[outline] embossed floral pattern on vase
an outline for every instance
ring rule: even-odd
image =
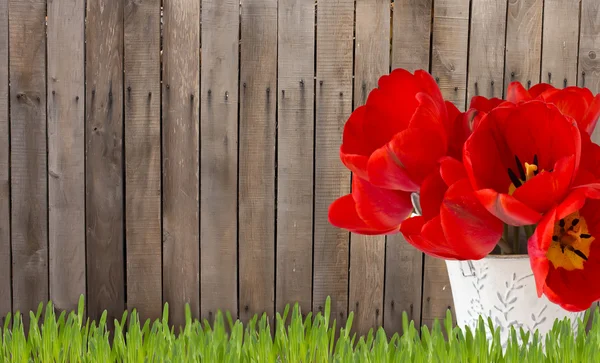
[[[577,318],[582,317],[584,313],[574,313],[564,310],[560,306],[553,304],[544,296],[540,298],[536,294],[535,282],[528,257],[523,255],[511,256],[489,256],[483,259],[475,261],[446,261],[452,289],[455,308],[455,315],[459,326],[467,326],[474,330],[481,315],[486,321],[488,316],[500,330],[502,343],[506,342],[511,326],[531,332],[537,330],[543,335],[551,329],[555,319],[569,318],[573,324],[577,324]]]

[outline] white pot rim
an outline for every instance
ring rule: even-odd
[[[496,255],[492,255],[490,254],[483,258],[486,259],[529,259],[529,255],[527,254],[516,254]]]

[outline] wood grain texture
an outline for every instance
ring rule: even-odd
[[[580,0],[544,0],[544,7],[542,61],[542,68],[541,81],[543,82],[550,83],[556,87],[561,88],[572,85],[576,85],[577,79],[577,65],[578,61],[577,56],[578,49]]]
[[[452,293],[445,261],[440,259],[434,258],[429,256],[425,256],[424,264],[423,287],[422,319],[421,324],[431,327],[435,319],[445,319],[447,309],[453,310],[453,300]],[[455,320],[454,313],[452,318]]]
[[[484,96],[488,98],[495,97],[502,98],[503,92],[504,65],[507,0],[481,0],[472,3],[471,16],[469,60],[468,71],[467,100],[467,108],[472,97],[476,95]]]
[[[398,332],[402,332],[402,313],[406,312],[408,316],[409,320],[414,320],[416,325],[420,324],[422,295],[423,273],[423,263],[424,255],[418,250],[408,243],[401,234],[387,236],[386,247],[386,260],[384,320],[384,327],[386,331],[391,333]]]
[[[414,319],[416,324],[420,324],[423,253],[408,244],[401,234],[386,236],[386,251],[384,313],[384,328],[390,332],[402,332],[402,313],[406,311],[410,319]],[[426,0],[403,0],[394,2],[393,17],[392,68],[403,68],[413,71],[419,69],[429,70],[432,1]]]
[[[429,70],[430,43],[431,27],[432,6],[433,0],[395,0],[393,3],[393,23],[392,46],[392,68],[403,68],[412,71],[419,69]]]
[[[348,300],[349,233],[330,224],[327,217],[329,205],[336,199],[350,191],[350,174],[339,160],[339,149],[342,139],[343,126],[352,112],[353,37],[354,21],[354,0],[332,0],[317,3],[317,33],[316,96],[315,185],[313,310],[317,311],[323,309],[327,297],[331,296],[331,316],[339,321],[347,318]]]
[[[468,48],[469,4],[469,0],[436,0],[434,4],[433,35],[431,73],[437,80],[442,93],[445,99],[452,102],[461,110],[465,109],[466,95],[466,83]]]
[[[50,298],[58,310],[72,310],[76,309],[80,295],[86,295],[85,198],[85,172],[84,55],[84,24],[85,10],[83,2],[74,0],[55,0],[48,3],[48,71],[48,154],[49,250]]]
[[[88,0],[87,5],[86,40],[86,210],[87,232],[87,261],[88,313],[92,319],[99,318],[103,311],[107,310],[110,322],[116,316],[120,317],[125,307],[124,264],[123,250],[124,246],[123,203],[123,17],[123,3],[119,0]]]
[[[441,0],[434,3],[433,39],[432,54],[432,73],[438,82],[443,95],[448,100],[452,102],[461,110],[466,109],[466,77],[468,50],[467,44],[468,40],[469,0]],[[444,261],[425,256],[424,263],[421,323],[431,326],[434,318],[443,318],[447,308],[453,304],[448,277]]]
[[[162,131],[163,163],[163,300],[170,304],[172,321],[176,326],[185,323],[184,304],[189,304],[193,316],[198,318],[200,313],[199,218],[199,88],[200,55],[199,51],[200,31],[200,0],[195,0],[164,1],[163,83],[162,88],[163,125]]]
[[[312,261],[313,189],[314,83],[314,46],[315,6],[311,0],[279,0],[278,51],[278,127],[277,208],[276,311],[283,311],[285,305],[298,302],[304,312],[311,311],[312,291]]]
[[[161,76],[160,69],[160,16],[161,4],[160,0],[143,1],[127,0],[124,6],[124,14],[125,120],[125,161],[126,219],[127,309],[136,308],[142,320],[160,318],[162,311],[162,299],[161,186],[160,87]]]
[[[11,222],[13,307],[23,312],[37,309],[39,302],[48,300],[48,222],[47,185],[46,90],[46,35],[45,26],[46,4],[45,0],[10,0],[8,4],[10,17],[9,25],[10,99],[10,144],[12,217]]]
[[[249,321],[253,315],[265,312],[274,320],[275,290],[275,167],[277,76],[277,0],[242,0],[241,37],[240,81],[243,85],[240,91],[239,161],[239,288],[240,319]]]
[[[350,244],[349,309],[355,313],[354,318],[353,329],[360,334],[367,334],[370,328],[376,329],[383,324],[383,313],[385,261],[385,236],[365,236],[351,233]],[[355,70],[354,93],[354,109],[365,104],[369,91],[377,87],[378,79],[389,71],[390,57],[390,11],[389,0],[357,0],[356,5],[356,13],[361,15],[356,18],[355,31],[355,51],[354,64]]]
[[[513,81],[520,81],[525,87],[539,83],[540,78],[541,56],[542,26],[543,0],[509,0],[507,12],[506,37],[505,74],[504,78],[506,91],[509,84]]]
[[[238,84],[239,0],[202,0],[202,62],[201,149],[201,316],[207,318],[212,318],[218,309],[230,311],[234,317],[238,311],[237,290],[237,216],[238,128]]]
[[[10,155],[9,144],[9,87],[8,80],[9,73],[8,54],[9,52],[8,1],[0,1],[0,316],[4,316],[11,311],[12,302],[11,287],[11,266],[10,243],[10,188],[9,159]]]
[[[595,94],[600,93],[600,3],[593,0],[582,0],[581,7],[580,37],[579,44],[578,86],[588,88]],[[592,136],[593,142],[600,143],[600,127],[597,126]]]

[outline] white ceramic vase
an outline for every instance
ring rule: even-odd
[[[526,331],[532,331],[538,330],[541,335],[547,333],[553,326],[555,319],[569,318],[575,328],[577,323],[577,318],[583,317],[584,313],[574,313],[566,311],[558,305],[552,303],[544,296],[538,298],[531,266],[527,255],[490,255],[480,260],[474,261],[446,261],[453,297],[457,322],[460,327],[468,326],[475,330],[480,314],[487,323],[487,317],[491,317],[496,327],[501,329],[501,342],[505,347],[511,324],[517,330],[521,327]]]

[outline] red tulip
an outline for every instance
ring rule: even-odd
[[[549,300],[571,311],[582,311],[588,309],[592,303],[600,299],[600,285],[597,280],[600,275],[600,245],[597,240],[600,236],[600,200],[587,198],[585,189],[577,189],[558,206],[544,216],[528,243],[528,251],[535,278],[538,296],[545,294]]]
[[[401,68],[379,78],[379,88],[372,91],[369,95],[365,105],[357,108],[352,114],[345,125],[340,153],[341,160],[354,174],[378,187],[389,189],[409,191],[417,191],[425,178],[435,168],[440,157],[447,154],[449,141],[447,136],[453,129],[448,110],[437,84],[427,72],[419,70],[412,74]]]
[[[600,146],[592,141],[589,135],[585,132],[581,132],[581,158],[580,165],[576,180],[573,184],[579,186],[594,183],[600,183]]]
[[[482,96],[474,96],[471,100],[467,113],[465,113],[465,117],[469,118],[470,129],[475,130],[479,125],[484,116],[492,110],[508,102],[498,98],[492,98],[488,99]]]
[[[333,202],[329,208],[329,222],[334,226],[345,229],[358,234],[371,235],[390,234],[398,232],[400,223],[412,212],[413,207],[409,192],[397,191],[376,187],[354,174],[352,182],[352,193],[342,197]]]
[[[492,251],[502,236],[503,228],[502,222],[489,213],[478,201],[468,180],[463,165],[456,159],[448,157],[442,159],[439,170],[432,172],[425,180],[421,188],[420,198],[422,211],[422,216],[415,216],[401,223],[400,230],[408,242],[418,249],[431,256],[445,259],[472,260],[481,259]]]
[[[565,116],[553,105],[538,101],[530,101],[513,105],[508,104],[493,110],[487,114],[465,144],[463,161],[472,185],[479,200],[490,212],[507,224],[517,226],[535,224],[541,219],[542,215],[564,199],[576,175],[580,159],[581,144],[579,131],[575,123]]]
[[[513,82],[508,86],[507,96],[507,100],[514,103],[535,99],[554,104],[562,113],[574,118],[577,122],[581,130],[591,135],[596,126],[597,122],[600,117],[600,94],[595,97],[589,89],[585,88],[572,86],[561,89],[557,89],[551,85],[543,83],[533,86],[529,91],[525,90],[521,84],[517,82]]]

